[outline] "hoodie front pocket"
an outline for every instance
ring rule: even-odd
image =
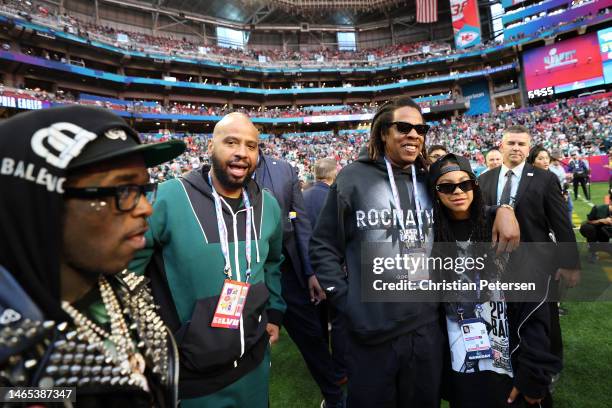
[[[187,369],[199,372],[215,371],[216,368],[230,364],[239,358],[241,349],[240,329],[212,328],[211,324],[218,301],[218,296],[198,300],[192,314],[190,321],[184,324],[175,335],[180,354],[181,362]]]

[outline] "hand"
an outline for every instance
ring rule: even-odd
[[[312,274],[308,279],[308,285],[311,303],[312,301],[316,306],[322,301],[326,299],[326,295],[324,291],[321,287],[316,276]]]
[[[515,387],[513,387],[507,401],[508,404],[512,404],[521,392]],[[535,404],[539,403],[544,399],[542,398],[536,399],[523,395],[524,399],[530,404]]]
[[[278,341],[280,328],[276,325],[271,323],[267,323],[266,330],[269,336],[269,340],[270,346],[274,344]]]
[[[492,246],[497,245],[497,251],[496,252],[498,255],[504,252],[512,252],[519,246],[520,240],[520,230],[518,222],[512,209],[504,207],[501,207],[497,209],[492,232]]]
[[[573,269],[559,268],[556,273],[555,278],[557,281],[561,278],[567,283],[567,287],[572,288],[577,286],[580,281],[581,273],[581,269]]]

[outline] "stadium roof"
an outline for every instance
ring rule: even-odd
[[[338,25],[357,26],[404,15],[414,15],[414,1],[410,1],[410,8],[407,0],[338,0],[334,1],[322,0],[318,1],[290,0],[273,0],[269,1],[257,0],[145,0],[152,5],[166,9],[178,10],[185,13],[201,15],[238,24],[247,24],[281,25],[307,23],[322,25]]]

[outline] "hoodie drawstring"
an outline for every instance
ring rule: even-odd
[[[256,250],[256,262],[259,263],[260,261],[260,255],[258,243],[258,236],[255,226],[255,222],[252,222],[252,227],[254,235],[255,244]],[[253,218],[255,214],[254,211],[254,207],[251,206],[249,209],[252,213]]]

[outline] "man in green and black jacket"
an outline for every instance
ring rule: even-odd
[[[251,177],[257,164],[258,146],[258,132],[246,115],[232,113],[216,124],[209,150],[213,167],[193,171],[180,178],[160,184],[154,215],[149,219],[150,229],[146,234],[147,246],[136,257],[130,268],[135,271],[145,273],[151,278],[154,298],[161,307],[160,313],[175,335],[181,358],[179,389],[182,407],[204,407],[235,406],[268,407],[269,345],[277,340],[285,304],[281,296],[280,267],[282,260],[282,225],[279,205],[272,195],[259,187]],[[218,307],[220,295],[227,281],[250,285],[237,328],[210,327]]]

